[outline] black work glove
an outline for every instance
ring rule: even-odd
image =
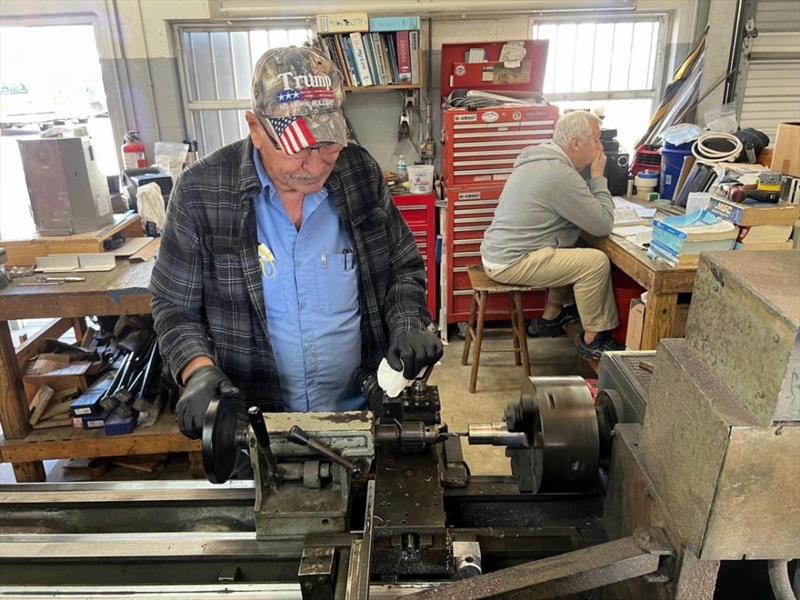
[[[176,406],[176,417],[181,432],[192,440],[201,438],[204,419],[209,405],[213,399],[239,393],[237,389],[231,382],[222,370],[215,366],[209,365],[198,368],[189,378]]]
[[[434,334],[424,331],[407,331],[399,334],[391,343],[386,357],[389,364],[396,371],[403,370],[403,376],[407,379],[415,379],[422,369],[437,362],[443,355],[443,346],[441,340]]]

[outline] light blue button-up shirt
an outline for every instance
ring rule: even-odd
[[[327,189],[304,197],[302,225],[299,232],[287,214],[279,193],[272,184],[262,164],[259,152],[254,148],[253,159],[263,188],[255,200],[258,239],[262,252],[262,277],[269,335],[276,361],[286,410],[295,412],[359,410],[365,408],[365,401],[357,388],[353,374],[361,362],[360,312],[358,298],[358,268],[352,254],[352,245]],[[265,248],[274,257],[274,261],[263,260]]]

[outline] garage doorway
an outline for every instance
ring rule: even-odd
[[[57,26],[0,26],[0,240],[26,239],[35,233],[28,194],[17,141],[38,136],[41,129],[60,123],[85,124],[92,139],[99,166],[107,176],[116,174],[119,169],[93,26],[88,24]]]

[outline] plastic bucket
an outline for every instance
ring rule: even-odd
[[[669,144],[665,144],[661,151],[662,158],[660,182],[660,195],[662,199],[672,199],[679,179],[685,157],[691,155],[692,142],[676,146]]]
[[[433,189],[434,165],[411,165],[407,167],[410,190],[411,194],[422,194],[431,193]]]

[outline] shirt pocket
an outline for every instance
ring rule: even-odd
[[[357,312],[359,308],[358,291],[358,271],[353,254],[336,253],[327,255],[325,260],[321,260],[316,269],[317,295],[320,309],[323,313],[333,315]]]
[[[241,260],[239,254],[229,253],[214,253],[212,261],[214,271],[213,278],[214,286],[219,294],[223,299],[240,301],[248,298],[248,292],[241,264]]]

